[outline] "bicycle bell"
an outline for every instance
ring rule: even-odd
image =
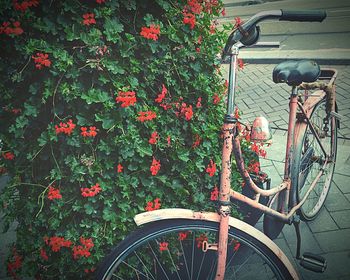
[[[257,117],[256,117],[252,125],[251,130],[250,137],[251,141],[256,142],[266,142],[272,139],[272,132],[268,121],[265,117],[261,116]]]

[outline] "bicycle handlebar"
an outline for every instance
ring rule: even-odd
[[[260,29],[256,24],[261,21],[268,19],[278,19],[281,21],[290,21],[313,22],[322,22],[326,17],[326,12],[313,10],[307,11],[301,11],[272,10],[268,11],[260,12],[254,15],[247,21],[234,30],[230,35],[224,48],[222,55],[223,60],[229,53],[232,47],[235,43],[240,42],[245,46],[249,46],[254,45],[258,41],[260,33]]]
[[[291,21],[310,22],[322,22],[326,17],[326,12],[324,11],[311,11],[313,10],[307,11],[289,11],[281,10],[282,14],[280,18],[281,21]]]

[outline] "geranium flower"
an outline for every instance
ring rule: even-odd
[[[212,161],[214,160],[210,160],[210,162],[207,167],[206,170],[206,171],[209,175],[210,177],[214,176],[214,175],[216,172],[216,164]]]
[[[160,26],[158,25],[151,24],[150,27],[142,27],[141,30],[140,35],[147,39],[151,39],[155,41],[158,40],[158,37],[160,33]]]
[[[94,13],[87,13],[83,15],[83,24],[87,26],[91,25],[92,24],[96,24],[95,15]]]
[[[151,120],[157,117],[156,113],[152,111],[148,111],[142,112],[142,111],[138,113],[140,115],[136,118],[140,121],[143,122]]]
[[[47,194],[47,196],[49,200],[60,199],[62,198],[62,195],[60,194],[60,190],[51,186],[49,186],[48,196]]]
[[[129,91],[127,92],[118,92],[118,95],[115,100],[116,100],[117,103],[121,103],[121,107],[124,108],[131,106],[135,104],[137,100],[136,97],[136,93],[133,91]]]
[[[153,176],[157,175],[158,171],[159,172],[161,165],[159,160],[157,160],[153,157],[152,163],[150,169],[151,173]]]

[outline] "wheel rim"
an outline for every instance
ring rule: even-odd
[[[199,227],[187,225],[181,226],[180,225],[170,229],[166,228],[155,233],[144,236],[136,243],[124,249],[120,258],[114,261],[106,279],[196,279],[200,280],[205,279],[214,279],[216,270],[216,250],[209,250],[204,253],[202,247],[203,242],[207,240],[209,244],[215,242],[217,234],[217,228],[211,226]],[[284,279],[279,274],[269,258],[262,252],[256,251],[255,246],[251,244],[249,240],[236,236],[231,233],[229,239],[227,265],[226,270],[225,279]],[[160,250],[166,245],[162,243],[167,241],[167,250]],[[180,240],[181,234],[184,239]]]
[[[301,207],[301,211],[304,218],[308,219],[312,219],[317,215],[327,196],[334,172],[336,152],[336,132],[337,132],[334,118],[327,118],[326,111],[326,102],[324,101],[316,107],[312,115],[310,120],[318,134],[326,152],[330,157],[330,162],[325,167],[324,172],[316,184],[314,189]],[[308,126],[302,144],[301,159],[298,182],[299,190],[298,195],[300,201],[304,196],[309,187],[319,173],[326,159],[315,137]],[[324,120],[329,120],[327,125]],[[331,131],[334,130],[333,138]]]

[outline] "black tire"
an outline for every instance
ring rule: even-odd
[[[326,112],[326,100],[321,100],[315,107],[311,115],[310,121],[315,128],[323,146],[331,160],[326,166],[323,174],[318,181],[314,189],[299,210],[299,213],[302,220],[307,221],[313,220],[317,216],[325,201],[329,191],[333,176],[335,166],[337,147],[337,120]],[[312,132],[309,125],[307,125],[305,132],[300,135],[298,141],[300,143],[295,149],[294,162],[291,175],[293,188],[297,189],[297,203],[303,199],[306,192],[311,184],[317,176],[326,158],[321,149],[317,141],[315,136]]]
[[[200,238],[206,236],[209,243],[215,242],[218,232],[218,223],[199,220],[175,219],[158,221],[148,224],[131,234],[114,249],[110,255],[106,257],[97,272],[97,279],[179,279],[214,279],[216,270],[216,250],[210,250],[203,252],[201,246],[197,247]],[[267,246],[248,234],[236,228],[230,228],[229,232],[228,253],[225,279],[293,279],[282,261]],[[168,242],[168,250],[160,251],[159,245],[163,242]],[[186,238],[180,241],[178,237],[180,233],[187,234]]]

